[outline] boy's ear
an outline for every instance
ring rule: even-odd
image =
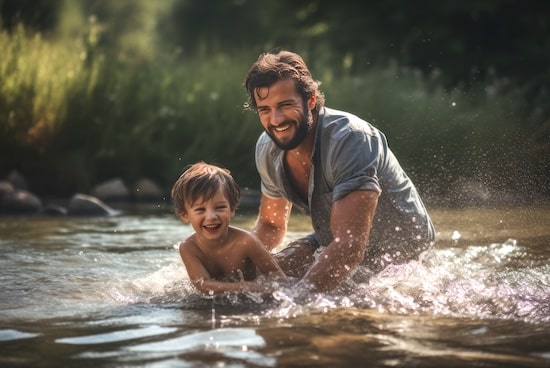
[[[187,212],[182,212],[184,213],[180,213],[179,215],[181,219],[184,223],[188,224],[190,223],[189,218]]]

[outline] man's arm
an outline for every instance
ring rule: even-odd
[[[253,232],[267,248],[270,251],[282,243],[287,230],[288,221],[291,211],[291,203],[283,198],[271,198],[262,194],[258,217],[254,227]]]
[[[299,284],[313,291],[329,291],[333,289],[346,279],[350,273],[363,259],[367,247],[371,227],[378,201],[379,193],[367,190],[358,190],[348,194],[339,200],[333,203],[331,213],[331,228],[334,239],[321,254],[313,265],[302,279]]]

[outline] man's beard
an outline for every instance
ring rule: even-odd
[[[273,127],[269,127],[266,132],[271,138],[274,143],[282,150],[291,150],[295,148],[304,141],[311,127],[312,123],[312,117],[310,112],[309,117],[302,114],[302,115],[298,123],[290,120],[286,120],[279,125],[295,125],[295,133],[293,137],[289,140],[285,142],[280,141],[276,136],[276,135],[272,133]]]

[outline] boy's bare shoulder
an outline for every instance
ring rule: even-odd
[[[247,239],[254,240],[258,238],[251,232],[245,229],[239,227],[231,226],[230,225],[229,230],[233,235],[236,238],[243,239]]]
[[[247,230],[238,227],[230,226],[230,231],[232,234],[232,238],[234,242],[241,244],[247,244],[251,246],[256,246],[261,243],[259,239],[255,234]]]
[[[193,235],[180,242],[179,247],[179,251],[182,252],[193,252],[198,249],[198,246],[194,238],[195,238],[194,235]]]

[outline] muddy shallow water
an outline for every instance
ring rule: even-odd
[[[291,290],[281,289],[268,298],[255,295],[236,297],[200,298],[189,285],[175,245],[193,231],[167,211],[153,212],[133,211],[111,218],[0,217],[0,366],[67,367],[87,366],[210,367],[393,367],[397,366],[432,367],[550,367],[550,205],[529,206],[515,207],[430,210],[437,232],[437,246],[418,261],[391,267],[372,277],[361,277],[361,268],[343,291],[312,295],[305,301],[296,302]],[[303,235],[309,231],[307,220],[294,214],[287,241]],[[241,214],[236,220],[237,226],[250,227],[255,217]]]

